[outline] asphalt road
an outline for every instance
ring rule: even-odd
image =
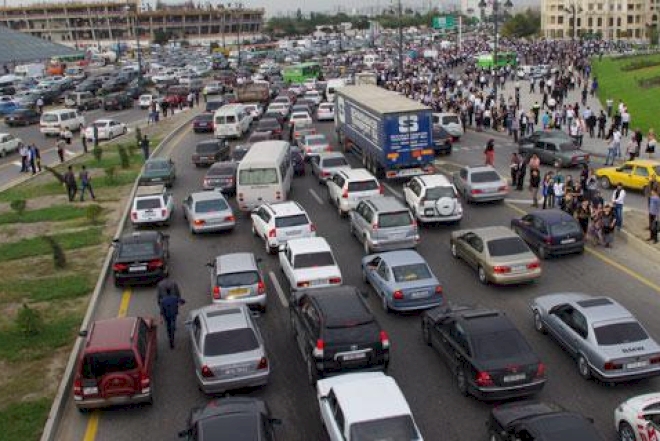
[[[218,254],[251,250],[263,259],[263,271],[268,280],[269,308],[259,319],[272,365],[270,384],[259,390],[238,391],[233,394],[263,397],[269,404],[274,415],[285,422],[277,431],[278,439],[288,441],[327,440],[321,424],[314,389],[307,384],[303,361],[292,339],[285,308],[275,288],[287,286],[279,270],[276,256],[266,256],[262,242],[251,236],[249,218],[240,217],[235,231],[224,234],[190,236],[178,207],[173,224],[167,229],[171,237],[172,275],[178,282],[188,303],[183,307],[175,350],[168,349],[164,329],[159,330],[159,354],[154,383],[155,396],[153,406],[104,410],[87,415],[78,413],[70,401],[60,427],[58,440],[75,441],[174,440],[185,426],[189,410],[210,400],[197,389],[184,322],[187,311],[210,303],[209,273],[204,264]],[[581,379],[573,361],[549,338],[534,332],[529,306],[534,297],[552,292],[577,291],[610,296],[620,301],[640,318],[652,335],[660,339],[660,322],[655,320],[659,311],[660,276],[654,268],[658,258],[641,246],[616,242],[612,250],[590,250],[582,255],[549,260],[542,263],[544,274],[537,283],[516,287],[483,286],[464,263],[452,259],[449,249],[450,226],[434,226],[421,229],[422,241],[418,248],[444,285],[447,298],[454,303],[479,304],[504,310],[524,334],[547,366],[548,383],[537,398],[556,402],[595,419],[595,424],[607,441],[616,439],[611,416],[615,406],[629,397],[657,389],[660,385],[659,379],[615,386],[609,386]],[[347,221],[339,219],[334,209],[326,203],[325,192],[310,175],[294,180],[293,197],[303,205],[317,226],[318,234],[328,238],[340,263],[345,283],[360,287],[369,293],[368,303],[392,340],[391,376],[395,377],[406,396],[425,439],[456,441],[487,439],[484,423],[492,405],[460,396],[450,373],[439,357],[421,341],[419,314],[385,314],[372,291],[362,283],[360,273],[361,245],[349,233]],[[111,282],[106,284],[96,315],[97,319],[117,316],[119,312],[131,315],[158,315],[154,288],[140,288],[122,293]],[[168,148],[177,164],[178,176],[173,192],[178,204],[189,192],[199,190],[205,170],[193,167],[189,160],[194,143],[209,136],[186,132]],[[514,202],[467,206],[462,228],[507,224],[526,207],[525,196],[514,193],[511,197]],[[448,169],[455,163],[480,163],[485,139],[469,133],[452,157],[439,158],[441,168]],[[497,158],[498,168],[507,167],[509,155],[506,151]],[[388,193],[400,194],[401,183],[387,183]],[[331,125],[324,124],[319,130],[332,135]]]

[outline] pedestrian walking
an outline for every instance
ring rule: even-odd
[[[145,134],[140,142],[140,146],[142,150],[144,157],[145,161],[149,159],[150,154],[149,149],[149,140],[147,135]]]
[[[68,166],[67,172],[64,175],[64,183],[67,190],[68,197],[70,202],[74,202],[77,192],[77,184],[74,172],[73,171],[72,166]]]
[[[657,188],[653,188],[650,195],[648,209],[649,224],[650,236],[648,241],[653,241],[654,243],[658,243],[658,229],[659,223],[658,216],[660,213],[660,198]]]
[[[164,101],[161,102],[161,108],[163,113],[163,117],[166,119],[169,106],[169,102],[164,100]]]
[[[623,188],[621,183],[618,183],[616,188],[612,194],[611,201],[616,222],[616,228],[620,231],[622,227],[623,223],[623,209],[625,200],[626,192]]]
[[[158,303],[161,319],[161,323],[165,321],[170,348],[174,349],[175,334],[176,328],[176,322],[179,311],[179,306],[185,304],[185,300],[181,296],[177,283],[167,278],[158,284]]]
[[[68,146],[72,144],[73,134],[69,128],[65,128],[62,133],[62,137]]]
[[[516,188],[517,191],[521,191],[523,190],[526,173],[527,164],[528,160],[524,158],[521,158],[519,165],[517,180],[515,184]]]
[[[28,163],[33,175],[35,175],[37,171],[36,164],[36,153],[32,147],[33,146],[28,146]]]
[[[657,143],[656,136],[653,128],[650,128],[648,133],[647,136],[648,142],[647,140],[647,145],[645,151],[647,154],[649,159],[653,159]]]
[[[93,125],[93,141],[94,149],[97,149],[99,144],[99,136],[98,127],[95,125]]]
[[[64,139],[59,139],[56,145],[57,153],[61,164],[62,163],[63,163],[65,159],[65,147],[66,143],[65,143]]]
[[[554,207],[556,204],[560,209],[565,210],[565,189],[562,176],[561,175],[557,175],[553,186],[552,193],[554,196],[554,201],[552,205]]]
[[[34,143],[30,146],[33,151],[34,156],[37,169],[38,173],[42,171],[41,160],[40,149]]]
[[[537,208],[538,206],[538,199],[539,189],[541,181],[540,172],[538,168],[531,168],[530,170],[529,189],[531,194],[532,200],[532,207]]]
[[[85,165],[82,165],[82,168],[79,174],[80,184],[81,182],[81,188],[80,201],[83,202],[86,188],[88,190],[92,200],[95,200],[95,196],[93,190],[91,182],[91,177]]]
[[[590,217],[591,212],[588,200],[585,199],[580,202],[580,204],[575,211],[574,215],[580,226],[584,235],[586,236],[588,232],[589,223]]]
[[[42,96],[40,96],[36,101],[36,103],[35,104],[38,110],[38,113],[41,114],[43,113],[44,104],[44,100]]]
[[[81,132],[81,143],[83,148],[83,152],[86,153],[88,153],[88,147],[86,133],[85,135],[86,129],[82,128],[80,132]]]
[[[29,152],[28,147],[21,142],[19,145],[18,151],[21,158],[21,168],[20,172],[22,173],[28,171],[28,156]]]
[[[601,230],[601,243],[607,248],[611,248],[614,238],[614,231],[616,223],[616,217],[614,213],[610,204],[606,204],[603,209],[601,220],[602,225]]]
[[[530,169],[535,169],[540,171],[540,159],[536,153],[533,153],[529,161],[529,165]]]
[[[494,145],[494,140],[490,139],[487,143],[486,147],[484,151],[485,161],[485,165],[489,165],[494,167],[495,156]]]
[[[518,153],[513,152],[510,162],[510,178],[512,187],[516,186],[518,181],[518,175],[520,167],[520,163],[521,161]]]
[[[606,102],[607,116],[610,117],[612,116],[613,104],[613,99],[611,98],[607,98]]]

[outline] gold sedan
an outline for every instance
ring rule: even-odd
[[[514,284],[532,281],[540,277],[542,272],[539,260],[524,241],[514,232],[503,226],[491,227],[456,231],[452,232],[450,242],[451,252],[454,258],[461,258],[476,270],[481,283]]]

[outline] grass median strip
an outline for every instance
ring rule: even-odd
[[[20,301],[41,302],[78,298],[90,294],[94,287],[94,283],[88,275],[75,274],[61,276],[26,279],[11,279],[0,282],[0,304]]]
[[[51,400],[47,398],[44,398],[32,401],[20,402],[11,404],[0,410],[0,431],[3,440],[11,441],[28,440],[35,440],[39,439],[43,422],[46,418],[50,409],[51,404]]]
[[[0,244],[0,262],[32,257],[52,253],[51,246],[41,237],[25,238],[15,242]],[[73,232],[57,234],[50,236],[65,250],[76,249],[100,244],[104,239],[101,228],[90,228]]]
[[[85,217],[86,210],[84,206],[66,205],[56,205],[48,207],[32,210],[27,210],[21,214],[14,212],[0,213],[0,224],[21,223],[50,222],[58,222],[70,220],[78,218]]]

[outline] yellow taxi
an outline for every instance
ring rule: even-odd
[[[628,161],[622,165],[617,167],[607,167],[596,170],[596,175],[602,188],[606,189],[615,186],[620,183],[627,188],[641,190],[648,185],[652,176],[658,177],[660,174],[660,161],[637,159],[636,160]]]

